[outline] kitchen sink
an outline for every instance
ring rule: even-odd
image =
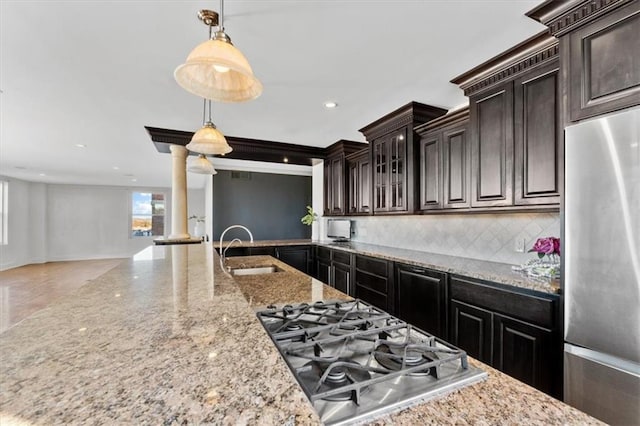
[[[267,265],[269,266],[246,267],[232,268],[230,271],[231,274],[235,276],[251,275],[268,274],[278,272],[283,270],[274,265]]]

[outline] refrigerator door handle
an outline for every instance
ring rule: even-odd
[[[594,362],[623,372],[640,378],[640,364],[604,353],[598,352],[585,348],[565,343],[564,346],[564,351],[574,355]]]

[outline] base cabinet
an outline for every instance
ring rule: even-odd
[[[494,355],[493,366],[503,372],[547,393],[552,394],[554,389],[553,364],[552,360],[553,336],[553,331],[497,314],[493,315],[494,337]]]
[[[440,272],[408,265],[396,264],[396,288],[397,308],[396,313],[399,318],[427,332],[443,339],[447,339],[447,330],[446,323],[447,319],[446,310],[447,301],[446,292],[447,274]]]
[[[354,296],[390,313],[395,314],[394,303],[393,278],[393,264],[387,261],[366,256],[355,255],[355,269]]]
[[[312,246],[284,246],[284,247],[275,247],[275,257],[288,265],[293,267],[306,274],[310,275],[313,269]]]
[[[353,262],[353,255],[339,250],[335,250],[325,247],[316,247],[316,259],[315,264],[316,266],[315,277],[324,283],[348,295],[353,296],[352,268]]]
[[[454,300],[450,302],[451,318],[451,326],[449,342],[463,349],[471,356],[487,364],[492,365],[492,312],[478,307]]]
[[[558,317],[559,313],[559,298],[554,295],[541,294],[537,295],[520,293],[493,286],[489,283],[452,275],[449,286],[450,296],[451,327],[449,335],[450,342],[464,350],[471,356],[480,360],[507,374],[557,398],[561,397],[561,381],[562,351]]]

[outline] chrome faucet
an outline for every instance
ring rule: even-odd
[[[235,238],[228,244],[226,248],[223,249],[224,234],[231,229],[238,228],[244,229],[250,236],[250,242],[253,243],[254,241],[253,236],[250,230],[246,227],[242,225],[231,225],[224,230],[221,235],[219,244],[220,262],[221,269],[226,273],[227,272],[225,268],[226,252],[231,246],[235,242],[243,243],[239,238]]]

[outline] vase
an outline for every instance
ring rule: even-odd
[[[560,258],[554,254],[550,256],[546,256],[538,259],[532,259],[525,263],[519,266],[513,266],[512,269],[523,273],[529,276],[537,278],[550,279],[555,279],[560,277]]]

